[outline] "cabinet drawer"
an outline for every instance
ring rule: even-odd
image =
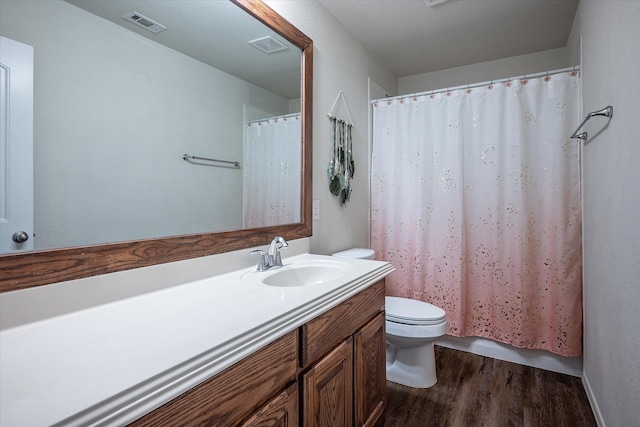
[[[227,426],[236,424],[250,415],[278,391],[294,380],[297,374],[297,331],[293,331],[270,344],[196,387],[171,401],[132,424],[136,426],[178,425],[189,426],[204,425],[213,426]]]
[[[354,334],[357,330],[378,313],[384,310],[384,301],[385,290],[384,279],[373,285],[335,307],[301,327],[301,367],[305,368],[325,354],[348,336]]]

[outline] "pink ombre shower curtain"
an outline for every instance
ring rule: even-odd
[[[574,73],[561,73],[538,79],[518,80],[470,89],[374,102],[372,177],[372,246],[382,258],[391,262],[397,270],[387,278],[387,294],[425,301],[439,306],[446,310],[450,335],[485,337],[519,347],[542,349],[566,356],[580,356],[582,331],[580,158],[580,143],[568,139],[579,121],[579,77]]]

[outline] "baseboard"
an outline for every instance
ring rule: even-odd
[[[510,362],[574,376],[579,377],[583,377],[582,366],[582,357],[565,357],[541,350],[522,349],[488,339],[476,337],[455,337],[446,335],[434,343],[437,345]]]
[[[598,427],[606,427],[605,421],[596,399],[589,381],[586,372],[583,372],[582,376],[582,380],[584,388],[588,398],[591,408],[597,423]]]

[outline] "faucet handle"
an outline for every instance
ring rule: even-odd
[[[268,264],[266,256],[266,253],[262,250],[257,249],[252,251],[251,250],[251,254],[258,254],[259,258],[258,265],[256,269],[258,271],[265,271],[269,269]]]

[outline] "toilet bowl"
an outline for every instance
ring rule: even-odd
[[[434,305],[425,302],[403,298],[386,296],[385,300],[386,320],[386,340],[387,344],[386,361],[387,380],[403,385],[416,388],[428,388],[437,383],[434,349],[434,342],[447,333],[448,327],[444,310]],[[375,253],[372,249],[355,248],[333,254],[333,256],[351,258],[374,259]]]
[[[387,364],[387,380],[410,387],[419,388],[429,388],[437,383],[434,349],[434,342],[447,333],[448,326],[443,309],[425,302],[403,298],[386,296],[385,300],[386,318]]]

